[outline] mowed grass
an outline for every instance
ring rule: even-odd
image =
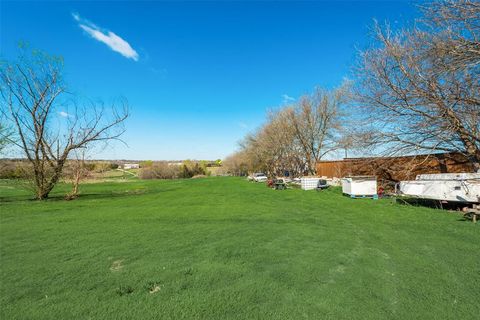
[[[480,319],[480,225],[462,220],[460,215],[438,210],[396,204],[389,200],[355,200],[343,197],[338,189],[321,192],[295,190],[277,191],[237,178],[208,178],[170,181],[139,181],[84,184],[81,198],[69,202],[56,198],[43,202],[33,201],[12,182],[0,181],[1,319]],[[61,186],[52,194],[60,196],[67,186]]]

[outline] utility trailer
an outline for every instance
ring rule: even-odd
[[[398,194],[403,195],[427,199],[451,202],[474,203],[480,203],[480,173],[445,173],[443,174],[425,174],[417,175],[416,180],[408,181],[401,181],[399,185]]]
[[[352,176],[348,177],[342,178],[342,193],[351,197],[352,198],[369,198],[378,199],[377,188],[377,180],[375,176]]]
[[[471,217],[474,222],[480,214],[480,180],[480,173],[444,173],[442,174],[425,174],[417,175],[416,180],[408,181],[401,181],[397,186],[396,193],[402,196],[406,196],[440,201],[444,203],[449,202],[464,205],[463,210],[466,216]]]

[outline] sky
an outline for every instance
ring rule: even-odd
[[[33,47],[64,58],[66,79],[70,91],[80,96],[109,101],[124,97],[128,100],[130,113],[123,138],[126,144],[116,143],[92,156],[99,159],[141,159],[148,160],[212,159],[223,158],[238,149],[238,141],[261,125],[268,110],[293,102],[316,87],[334,88],[350,77],[359,50],[366,48],[371,44],[370,32],[374,19],[401,28],[417,17],[418,12],[413,1],[361,1],[255,2],[223,1],[219,2],[111,1],[100,2],[88,1],[74,2],[6,1],[0,2],[0,56],[4,59],[14,59],[18,53],[18,41],[26,41]]]

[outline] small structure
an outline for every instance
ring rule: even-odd
[[[416,197],[426,199],[470,204],[475,203],[480,203],[480,173],[446,173],[442,174],[423,174],[417,175],[416,180],[408,181],[401,181],[397,192],[401,195]]]
[[[325,179],[320,179],[318,182],[316,189],[318,191],[320,191],[326,189],[330,186],[327,180]]]
[[[286,180],[282,178],[278,178],[273,180],[273,188],[276,190],[283,190],[287,189],[287,185]]]
[[[346,177],[342,179],[342,192],[347,195],[353,198],[367,198],[365,197],[376,199],[378,198],[377,191],[377,180],[375,176],[349,176],[351,177]]]
[[[123,165],[123,169],[139,169],[139,167],[140,167],[138,163],[126,163]]]
[[[317,188],[320,178],[318,177],[302,177],[301,180],[301,189],[304,190],[313,190]]]

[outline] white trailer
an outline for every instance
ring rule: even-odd
[[[377,191],[377,181],[375,176],[352,176],[348,177],[342,178],[342,193],[348,195],[353,198],[362,197],[371,197],[375,199],[378,198]]]
[[[427,199],[451,202],[470,203],[480,203],[480,173],[447,173],[443,174],[422,174],[417,176],[416,180],[400,182],[397,192],[401,195]]]

